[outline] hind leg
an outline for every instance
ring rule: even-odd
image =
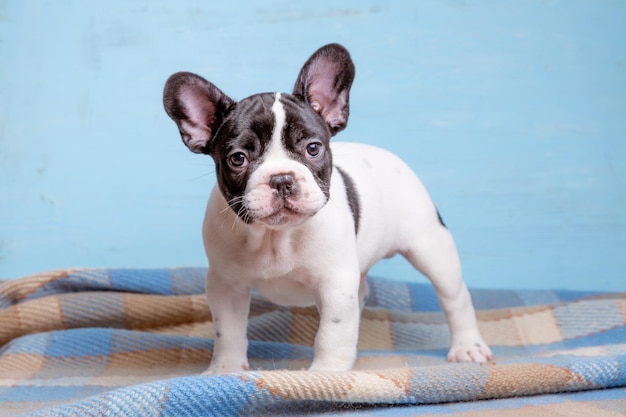
[[[478,328],[475,313],[469,292],[462,278],[460,261],[452,235],[447,228],[440,224],[431,226],[429,231],[422,230],[414,236],[409,248],[403,254],[413,266],[429,278],[435,289],[441,307],[445,314],[449,326],[451,337],[451,348],[448,355],[449,362],[483,362],[491,360],[492,354],[489,348],[483,340]]]
[[[360,311],[362,311],[366,303],[369,296],[369,287],[367,281],[367,272],[366,272],[361,275],[359,290],[358,294],[359,298],[359,305]]]

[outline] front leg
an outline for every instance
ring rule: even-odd
[[[314,359],[309,369],[313,371],[346,371],[351,369],[356,359],[360,317],[359,276],[358,271],[353,273],[340,274],[319,285],[316,300],[317,306],[320,316],[320,322],[314,344]]]
[[[209,275],[207,279],[207,296],[214,326],[215,333],[213,354],[210,366],[205,374],[227,373],[248,370],[247,347],[248,347],[247,330],[248,317],[250,305],[250,292],[249,288],[238,286],[229,285],[209,271]]]

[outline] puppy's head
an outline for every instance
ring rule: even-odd
[[[355,74],[354,66],[346,49],[336,44],[329,44],[316,51],[303,66],[295,84],[293,94],[275,93],[255,94],[236,103],[203,77],[187,72],[176,73],[169,78],[164,89],[164,106],[167,113],[177,124],[183,141],[192,152],[210,154],[215,162],[218,186],[229,205],[246,223],[261,222],[274,229],[300,223],[316,213],[326,204],[329,194],[332,160],[329,143],[331,137],[346,127],[349,114],[349,92]]]

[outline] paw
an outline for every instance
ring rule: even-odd
[[[492,360],[492,353],[488,346],[480,338],[469,341],[463,341],[454,343],[449,352],[447,358],[449,362],[487,362]]]
[[[308,369],[309,371],[332,372],[339,372],[348,371],[352,369],[353,362],[338,361],[334,362],[332,361],[323,363],[318,361],[313,363]]]
[[[356,359],[356,349],[348,348],[350,349],[338,349],[331,355],[327,354],[325,355],[321,355],[316,352],[314,359],[309,369],[311,371],[329,371],[334,372],[347,371],[351,370]]]
[[[249,367],[247,359],[242,360],[232,360],[216,361],[212,361],[209,367],[202,375],[211,375],[233,373],[245,371],[249,370]]]

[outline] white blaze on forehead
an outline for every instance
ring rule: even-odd
[[[283,105],[280,100],[281,94],[276,92],[275,96],[275,100],[272,106],[272,111],[275,117],[275,122],[270,143],[266,152],[266,157],[268,158],[287,157],[282,141],[282,133],[285,126],[286,120],[285,110]]]

